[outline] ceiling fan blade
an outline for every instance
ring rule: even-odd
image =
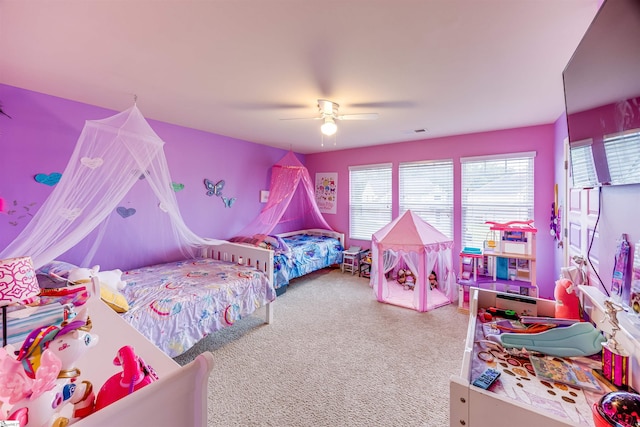
[[[417,104],[412,101],[383,101],[381,102],[375,102],[357,103],[349,104],[348,107],[351,108],[410,108],[414,108]]]
[[[300,117],[284,118],[280,118],[280,120],[320,120],[323,118],[316,116],[312,117]]]
[[[378,118],[378,114],[376,113],[363,113],[361,114],[353,114],[341,115],[337,116],[338,121],[339,120],[374,120]]]

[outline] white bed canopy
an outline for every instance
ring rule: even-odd
[[[67,251],[98,227],[102,230],[106,225],[106,221],[133,185],[143,177],[157,198],[157,207],[168,215],[174,239],[185,257],[192,258],[197,255],[196,248],[222,242],[216,240],[199,237],[186,226],[180,213],[163,149],[164,141],[154,132],[137,107],[133,106],[127,110],[102,120],[87,120],[60,180],[44,203],[24,229],[0,254],[0,259],[29,255],[37,268],[54,259]],[[99,231],[95,240],[82,265],[88,265],[104,233]]]

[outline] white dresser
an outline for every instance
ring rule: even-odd
[[[469,303],[469,323],[460,375],[453,375],[450,380],[450,427],[472,426],[511,427],[515,425],[522,427],[593,426],[591,407],[603,393],[597,393],[568,388],[559,389],[557,384],[541,385],[539,379],[532,375],[527,375],[524,369],[505,365],[509,369],[502,369],[499,386],[488,391],[472,385],[472,381],[488,366],[478,357],[479,345],[478,340],[482,338],[477,317],[478,309],[496,306],[496,291],[472,288]],[[633,323],[623,312],[619,316],[621,329],[616,336],[621,345],[632,355],[630,363],[631,370],[630,381],[632,386],[640,384],[640,377],[638,342]],[[611,331],[609,322],[605,320],[604,307],[605,295],[592,287],[580,287],[582,304],[586,313],[596,327],[605,332]],[[553,317],[555,312],[555,301],[536,299],[537,303],[538,315]],[[513,375],[513,372],[520,372],[522,376]]]

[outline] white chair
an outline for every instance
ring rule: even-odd
[[[357,246],[351,246],[349,249],[344,251],[343,254],[342,272],[349,272],[353,275],[358,271],[359,267],[360,255],[361,247]]]

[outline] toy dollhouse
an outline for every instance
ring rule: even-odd
[[[531,219],[526,221],[514,221],[503,223],[487,222],[490,228],[488,237],[484,244],[482,249],[465,247],[460,253],[460,272],[458,282],[458,300],[459,308],[466,309],[470,287],[484,287],[489,289],[533,297],[539,296],[536,281],[536,230]]]

